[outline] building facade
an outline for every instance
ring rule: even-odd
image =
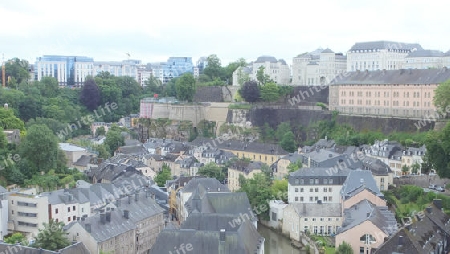
[[[277,60],[274,56],[260,56],[252,65],[252,70],[251,79],[257,80],[257,75],[258,71],[262,66],[264,69],[264,74],[269,76],[273,81],[280,85],[285,85],[290,84],[290,68],[284,60],[282,59]]]
[[[305,86],[310,86],[327,85],[338,75],[345,72],[347,65],[347,58],[341,53],[335,53],[329,49],[322,50],[321,48],[312,52],[301,54],[293,58],[292,69],[292,85]]]
[[[347,71],[351,72],[359,70],[363,71],[367,70],[371,71],[378,70],[394,70],[401,69],[406,56],[412,52],[423,49],[419,44],[388,41],[373,41],[371,42],[361,42],[355,43],[347,53]]]
[[[335,110],[345,114],[370,115],[392,117],[417,118],[417,119],[429,117],[436,114],[436,108],[433,104],[434,91],[440,83],[444,82],[450,79],[450,72],[447,68],[437,69],[381,70],[375,71],[357,71],[349,73],[343,77],[336,78],[330,86],[329,92],[330,110]]]
[[[444,54],[442,51],[436,50],[418,50],[410,53],[405,57],[404,62],[402,68],[405,69],[422,69],[439,68],[439,69],[443,67],[443,58]]]
[[[3,241],[4,235],[5,237],[8,233],[8,206],[9,204],[7,194],[8,196],[7,190],[1,186],[0,187],[0,241]]]
[[[85,81],[87,76],[95,76],[96,74],[94,71],[94,63],[93,58],[82,56],[69,56],[49,55],[45,55],[36,59],[35,68],[35,80],[40,81],[44,77],[51,77],[56,78],[60,86],[81,86]]]
[[[95,76],[102,72],[108,72],[112,75],[116,76],[117,77],[128,76],[133,78],[137,81],[139,82],[138,70],[141,64],[141,60],[125,60],[121,61],[96,61],[93,63],[94,67],[94,71],[93,72],[94,76]]]
[[[252,179],[256,173],[262,173],[261,168],[263,163],[259,162],[241,163],[238,161],[233,165],[228,168],[228,188],[232,191],[236,191],[241,188],[239,181],[239,176],[241,175],[246,179]]]

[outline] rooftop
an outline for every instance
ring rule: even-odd
[[[71,152],[86,151],[86,149],[69,143],[59,143],[59,146],[61,150]]]
[[[349,51],[360,50],[368,50],[387,49],[391,49],[410,50],[421,50],[422,48],[420,44],[414,43],[407,43],[390,41],[386,41],[382,40],[382,41],[359,42],[358,42],[353,45]]]

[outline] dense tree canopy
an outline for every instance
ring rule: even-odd
[[[160,187],[164,187],[166,183],[166,181],[171,179],[171,170],[168,166],[164,165],[163,166],[161,171],[157,173],[157,175],[154,180],[157,184]]]
[[[240,94],[245,101],[248,102],[252,103],[258,101],[260,98],[260,90],[258,86],[257,82],[253,81],[248,81],[246,82],[245,82],[240,90]]]
[[[33,246],[37,248],[40,248],[54,251],[62,249],[70,245],[70,241],[67,239],[66,234],[63,228],[65,223],[56,221],[52,219],[48,223],[44,223],[44,229],[39,229],[39,233]]]
[[[28,81],[30,74],[28,70],[29,66],[29,65],[28,61],[21,59],[17,58],[13,58],[5,62],[5,68],[6,80],[11,79],[15,80],[14,81],[12,85],[15,87],[18,84]],[[2,73],[0,70],[0,80],[2,80]]]
[[[266,102],[273,102],[278,100],[280,96],[279,89],[279,88],[275,83],[271,82],[269,82],[260,88],[261,92],[261,99]]]
[[[181,78],[180,76],[176,82],[176,98],[182,101],[187,101],[192,102],[194,96],[196,91],[196,82],[192,74],[190,73],[186,73],[181,76]]]
[[[223,182],[225,178],[225,174],[223,172],[222,168],[215,163],[213,162],[212,162],[205,165],[198,170],[197,174],[200,175],[217,179],[218,180],[221,182]]]
[[[80,97],[80,101],[88,110],[92,111],[98,107],[100,103],[100,92],[99,88],[93,79],[87,79],[84,83],[84,84],[81,90]]]
[[[439,109],[440,109],[442,113],[447,113],[445,114],[446,116],[449,112],[446,110],[450,111],[450,80],[448,80],[437,87],[434,93],[435,93],[433,100],[434,105]]]
[[[448,124],[440,131],[436,131],[428,134],[426,142],[427,153],[426,154],[427,162],[431,163],[432,166],[439,176],[445,178],[450,178],[450,123],[446,123]]]

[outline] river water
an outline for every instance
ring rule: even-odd
[[[265,239],[265,254],[306,254],[306,251],[300,250],[294,247],[290,244],[290,240],[286,237],[277,232],[266,227],[258,223],[258,231]]]

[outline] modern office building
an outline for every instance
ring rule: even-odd
[[[94,69],[94,75],[96,75],[102,72],[108,72],[112,75],[119,77],[125,76],[129,76],[133,78],[137,81],[139,82],[138,70],[140,65],[141,65],[141,61],[139,60],[125,60],[121,61],[96,61],[93,63]]]
[[[35,72],[35,80],[40,81],[44,77],[51,77],[56,78],[60,86],[81,86],[84,82],[86,77],[90,75],[91,76],[96,74],[93,71],[94,67],[94,63],[93,58],[82,56],[71,56],[49,55],[45,55],[37,58],[34,70]]]

